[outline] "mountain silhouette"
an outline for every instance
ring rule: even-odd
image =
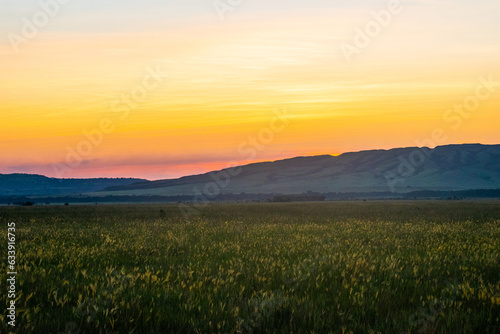
[[[299,157],[271,162],[255,163],[240,167],[230,168],[199,175],[188,176],[176,179],[140,182],[128,185],[108,187],[102,191],[100,195],[161,195],[165,196],[186,195],[197,193],[261,193],[298,194],[310,191],[319,193],[338,192],[381,192],[388,191],[405,193],[424,190],[443,191],[452,191],[476,189],[500,189],[500,145],[463,144],[455,145],[439,146],[433,149],[413,147],[384,150],[375,150],[347,153],[336,156],[327,155],[306,157]]]

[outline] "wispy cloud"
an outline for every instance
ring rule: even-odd
[[[168,76],[161,88],[154,92],[88,158],[88,164],[74,171],[74,176],[104,173],[136,176],[143,171],[152,175],[179,175],[220,165],[234,155],[239,143],[268,122],[274,108],[286,105],[297,122],[266,150],[265,159],[322,151],[335,153],[366,148],[412,146],[415,138],[426,133],[429,124],[441,122],[441,116],[450,103],[470,90],[479,75],[497,74],[500,64],[500,6],[498,2],[487,0],[474,3],[468,0],[447,1],[433,0],[402,1],[405,9],[352,64],[346,64],[338,44],[353,37],[353,31],[371,19],[370,13],[387,7],[386,0],[346,2],[320,0],[302,1],[245,1],[221,22],[210,1],[181,0],[159,1],[71,1],[17,54],[13,53],[7,34],[21,32],[24,17],[30,18],[40,7],[37,1],[20,0],[0,2],[0,124],[2,161],[0,171],[47,171],[46,166],[65,159],[65,147],[77,144],[84,130],[95,127],[103,117],[114,117],[109,102],[141,81],[145,65],[163,63]],[[499,140],[497,128],[499,100],[493,97],[462,130],[448,139],[453,142],[468,141],[471,133],[476,135],[475,141],[494,142]],[[181,154],[201,158],[182,161]]]

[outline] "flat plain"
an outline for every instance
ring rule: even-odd
[[[6,240],[8,222],[16,223],[16,333],[407,333],[500,333],[500,201],[360,201],[356,202],[211,204],[198,210],[187,222],[176,205],[117,205],[0,207],[2,240]],[[7,280],[7,243],[1,244],[0,280]],[[0,332],[5,333],[11,331],[5,310],[0,313]],[[7,293],[1,293],[2,305],[8,305]]]

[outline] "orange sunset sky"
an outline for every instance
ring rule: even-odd
[[[33,173],[56,177],[138,177],[150,179],[170,178],[224,168],[230,165],[300,156],[398,147],[460,143],[499,144],[500,140],[500,6],[499,1],[399,1],[398,9],[373,37],[348,60],[341,47],[347,44],[354,45],[357,32],[376,22],[373,14],[388,10],[391,1],[245,0],[239,2],[179,0],[163,1],[21,1],[2,2],[0,6],[0,173]],[[150,76],[152,69],[161,71],[161,81]],[[275,118],[277,113],[287,116],[278,122]],[[25,27],[34,24],[36,33]],[[433,139],[436,128],[442,135]],[[484,81],[494,82],[486,88]]]

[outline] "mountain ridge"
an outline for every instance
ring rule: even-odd
[[[463,144],[439,146],[432,149],[425,147],[414,147],[347,152],[336,156],[328,155],[306,156],[270,161],[253,163],[243,166],[229,168],[202,174],[187,176],[181,178],[152,181],[104,189],[101,194],[111,194],[123,195],[128,192],[139,195],[185,195],[203,191],[203,187],[214,182],[225,183],[225,180],[216,180],[227,174],[231,175],[229,184],[219,186],[220,193],[272,193],[297,194],[309,191],[322,193],[333,192],[352,192],[391,191],[407,192],[423,190],[448,191],[459,190],[500,188],[500,145]],[[238,169],[242,169],[238,175],[231,176]],[[422,159],[420,163],[416,158]]]
[[[98,191],[110,186],[117,185],[124,185],[147,180],[136,178],[93,178],[83,179],[85,178],[65,179],[53,178],[38,174],[18,173],[0,174],[0,196],[30,196],[53,195],[73,194],[78,193]]]
[[[0,174],[0,196],[30,196],[77,194],[95,196],[149,196],[186,196],[200,194],[208,197],[216,194],[239,194],[244,193],[267,194],[300,194],[308,192],[323,193],[338,193],[390,192],[408,193],[416,191],[455,191],[479,189],[500,189],[500,145],[466,144],[452,144],[432,148],[418,147],[366,150],[333,155],[300,156],[273,161],[257,162],[196,175],[189,175],[178,178],[151,181],[137,178],[57,179],[35,174]]]

